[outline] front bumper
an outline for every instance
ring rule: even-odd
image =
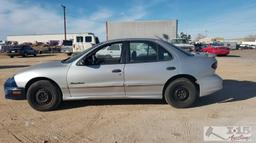
[[[213,76],[208,76],[203,78],[198,81],[198,82],[200,86],[200,97],[211,94],[217,91],[222,89],[223,87],[223,82],[222,78],[217,75],[211,75]]]
[[[13,77],[8,79],[7,79],[4,85],[5,98],[10,99],[14,99],[18,100],[21,99],[25,99],[25,94],[24,90],[25,92],[24,88],[21,88],[17,87],[17,85]]]
[[[19,53],[7,53],[8,56],[21,56],[21,54]]]

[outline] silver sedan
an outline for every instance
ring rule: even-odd
[[[217,63],[216,58],[203,55],[192,54],[182,50],[163,40],[155,39],[135,38],[137,39],[122,39],[107,41],[94,46],[88,49],[83,52],[64,60],[41,64],[32,66],[10,78],[6,81],[4,86],[5,90],[5,97],[13,99],[22,98],[26,98],[28,102],[34,109],[43,111],[56,109],[62,100],[100,99],[165,99],[168,104],[178,108],[183,108],[192,106],[199,97],[214,93],[222,88],[222,79],[214,73],[217,67]]]

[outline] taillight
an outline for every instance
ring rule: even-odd
[[[215,62],[211,65],[212,68],[216,70],[217,68],[217,61]]]

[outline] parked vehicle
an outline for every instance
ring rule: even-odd
[[[222,88],[222,79],[214,73],[217,67],[217,62],[215,58],[204,55],[191,54],[165,41],[157,39],[136,38],[134,39],[123,39],[107,41],[94,46],[76,55],[64,60],[41,64],[30,67],[7,80],[4,85],[5,93],[5,97],[13,99],[22,98],[26,97],[29,103],[34,109],[42,111],[55,109],[60,104],[62,100],[101,99],[165,99],[171,105],[178,108],[183,108],[192,106],[199,97],[214,93]],[[121,52],[117,55],[111,55],[115,53],[102,52],[110,47],[121,47]]]
[[[91,33],[87,34],[77,34],[73,40],[73,53],[81,52],[88,48],[92,47],[94,45],[99,43],[99,41],[98,36],[97,38],[94,34],[90,34]]]
[[[179,38],[175,38],[177,39],[172,39],[171,42],[173,44],[176,46],[181,48],[189,52],[191,52],[195,50],[195,46],[193,44],[189,44],[185,39]]]
[[[240,46],[241,49],[255,49],[256,47],[256,40],[254,41],[242,41],[241,45]]]
[[[241,44],[239,46],[240,51],[241,50],[248,49],[252,49],[249,45]]]
[[[97,56],[104,55],[111,57],[119,57],[121,53],[122,45],[114,44],[113,45],[107,46],[103,49],[101,49],[98,53],[97,51]]]
[[[224,42],[223,45],[231,50],[237,50],[238,48],[237,42]]]
[[[37,56],[37,51],[30,46],[26,45],[19,45],[17,46],[12,47],[8,50],[7,55],[10,56],[12,58],[15,56],[21,56],[26,57],[30,55],[35,56]]]
[[[64,53],[65,53],[70,56],[73,52],[73,40],[63,40],[62,47],[61,48],[61,52]]]
[[[203,48],[207,47],[207,45],[203,43],[196,43],[194,44],[195,50],[193,51],[197,52],[201,52]]]
[[[230,50],[230,49],[226,47],[221,44],[215,43],[211,43],[213,44],[209,44],[207,47],[203,48],[202,47],[202,52],[204,52],[217,55],[218,56],[225,56],[229,54]]]
[[[256,49],[256,45],[251,45],[249,46],[253,49]]]
[[[0,52],[4,51],[2,50],[2,46],[5,45],[5,41],[1,40],[0,41]]]
[[[78,53],[83,51],[87,49],[88,48],[92,47],[94,45],[99,43],[99,39],[92,33],[83,33],[79,34],[72,34],[71,39],[67,40],[63,40],[63,45],[61,51],[67,54],[68,55],[72,55],[74,53]]]

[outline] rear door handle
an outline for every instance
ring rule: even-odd
[[[72,82],[69,84],[84,84],[84,82]]]
[[[116,69],[112,70],[112,73],[120,73],[121,71],[121,69]]]
[[[165,69],[170,70],[175,70],[177,68],[175,67],[168,67]]]

